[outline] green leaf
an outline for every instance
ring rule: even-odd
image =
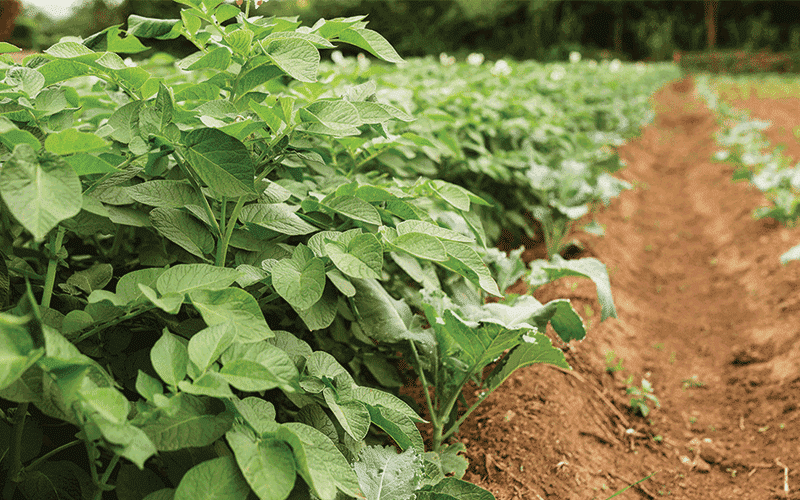
[[[437,238],[441,240],[447,240],[465,243],[471,243],[475,241],[474,237],[468,236],[442,227],[431,223],[419,220],[408,220],[397,224],[396,229],[400,236],[411,233],[423,233]]]
[[[233,457],[228,455],[205,461],[195,466],[184,475],[175,492],[174,500],[245,500],[250,490],[248,484],[242,475]]]
[[[332,324],[337,314],[338,298],[336,293],[331,286],[326,286],[322,298],[309,308],[304,310],[294,309],[301,318],[309,330],[313,331],[326,328]]]
[[[572,307],[569,300],[565,299],[560,299],[547,302],[537,315],[537,326],[540,331],[545,331],[546,325],[549,320],[554,330],[564,342],[568,342],[572,340],[583,340],[586,335],[586,329],[581,318]]]
[[[436,324],[437,329],[442,329],[462,351],[462,359],[472,368],[479,369],[494,361],[508,349],[512,348],[520,343],[522,338],[529,330],[522,329],[512,330],[496,324],[487,324],[476,330],[466,325],[449,310],[444,313],[444,325]]]
[[[148,375],[142,371],[138,369],[137,378],[135,384],[136,389],[139,394],[149,401],[153,400],[155,395],[159,395],[163,394],[163,388],[160,382],[156,379]]]
[[[22,481],[19,485],[20,494],[26,499],[31,500],[67,499],[81,500],[90,497],[96,491],[89,474],[79,466],[69,461],[53,461],[43,463],[34,470],[25,473]]]
[[[33,341],[24,325],[28,319],[4,313],[0,315],[0,389],[4,389],[16,381],[20,376],[44,354],[43,349],[35,349]]]
[[[379,282],[374,279],[352,279],[351,281],[356,290],[356,294],[353,300],[358,314],[358,323],[365,335],[377,341],[393,343],[410,338],[407,325],[411,320],[412,313],[405,301],[393,299]]]
[[[184,300],[184,294],[172,293],[158,297],[158,295],[151,287],[139,283],[137,286],[144,297],[153,304],[169,314],[177,315]]]
[[[181,21],[172,19],[161,19],[147,18],[133,14],[128,17],[128,25],[127,34],[143,38],[152,38],[164,40],[177,38],[180,34]]]
[[[263,391],[273,389],[282,385],[282,381],[275,377],[268,367],[257,362],[243,359],[238,359],[224,365],[220,372],[221,376],[234,387],[242,391],[253,392]]]
[[[153,346],[150,352],[150,360],[157,374],[167,383],[176,387],[179,381],[183,380],[187,373],[187,365],[189,360],[187,348],[176,336],[171,333],[165,328],[160,338]]]
[[[498,387],[517,369],[535,364],[546,363],[569,370],[569,366],[562,351],[552,346],[550,339],[544,334],[536,333],[528,336],[532,339],[519,345],[501,359],[486,379],[485,387],[490,392]]]
[[[785,265],[789,262],[795,260],[800,260],[800,245],[796,245],[798,246],[793,247],[786,252],[780,256],[780,260],[783,265]]]
[[[229,287],[239,276],[239,272],[233,269],[203,264],[179,264],[165,271],[158,278],[156,283],[158,291],[163,295],[174,293],[182,294],[197,290],[220,290]]]
[[[559,255],[554,255],[550,263],[541,263],[540,266],[547,274],[548,279],[552,281],[567,276],[577,276],[589,278],[595,283],[599,300],[602,308],[601,317],[601,321],[609,317],[617,317],[606,266],[601,262],[594,258],[584,258],[573,260],[565,260]]]
[[[338,33],[338,39],[343,42],[359,47],[371,53],[382,60],[393,63],[400,63],[405,62],[385,38],[375,31],[363,28],[354,28],[350,27]]]
[[[447,477],[437,484],[433,486],[430,490],[421,491],[417,493],[417,500],[495,500],[495,497],[488,491],[483,489],[478,486],[463,480],[452,477]]]
[[[276,436],[289,444],[293,451],[298,472],[309,486],[314,494],[322,500],[335,500],[337,489],[348,495],[363,498],[358,483],[357,477],[345,458],[328,437],[312,427],[296,422],[291,422],[281,425]]]
[[[490,294],[497,296],[502,296],[502,295],[488,269],[476,251],[471,247],[465,244],[452,241],[443,241],[448,254],[450,258],[445,262],[441,263],[441,265],[465,277],[479,285],[483,290]]]
[[[65,158],[65,160],[73,169],[77,175],[82,176],[94,174],[117,173],[121,171],[111,164],[96,156],[84,153],[78,153]]]
[[[411,232],[399,236],[391,241],[391,245],[407,253],[423,259],[442,262],[448,259],[447,253],[444,244],[437,238],[428,234]]]
[[[433,180],[429,182],[429,186],[443,199],[451,205],[456,208],[463,211],[469,211],[470,207],[470,198],[468,192],[463,188],[454,184],[439,180]]]
[[[78,153],[94,152],[108,149],[109,145],[106,141],[94,134],[82,132],[70,128],[58,133],[48,135],[45,141],[45,148],[52,153],[60,155],[68,155]]]
[[[359,115],[357,108],[350,102],[341,100],[333,101],[327,101],[319,100],[299,110],[301,118],[306,122],[321,124],[328,128],[335,130],[341,130],[347,133],[364,123]]]
[[[22,49],[11,44],[6,42],[0,42],[0,53],[9,53],[18,52],[22,50]]]
[[[235,398],[231,400],[236,409],[241,416],[255,431],[257,435],[263,435],[267,432],[274,432],[277,428],[277,422],[275,421],[276,413],[275,409],[272,403],[267,402],[259,397],[248,397],[241,400]]]
[[[240,469],[249,485],[260,500],[286,500],[294,487],[296,477],[295,460],[291,449],[285,442],[275,439],[254,440],[243,432],[232,429],[226,436]]]
[[[366,406],[362,403],[356,400],[342,401],[338,401],[334,392],[331,388],[327,387],[323,391],[323,396],[326,403],[333,413],[339,423],[345,431],[356,441],[361,441],[366,435],[369,429],[371,421],[369,412]]]
[[[129,144],[135,137],[139,137],[139,118],[140,112],[145,102],[136,100],[126,104],[117,109],[110,117],[107,124],[113,129],[111,136],[115,140],[127,144]]]
[[[188,181],[183,181],[165,180],[157,179],[125,188],[129,196],[136,201],[148,205],[155,207],[182,208],[188,205],[196,205],[201,206],[202,200],[195,190]]]
[[[304,235],[318,230],[316,227],[306,222],[294,213],[294,208],[286,204],[281,203],[277,204],[251,204],[247,205],[243,208],[239,217],[240,221],[244,223],[251,223],[264,228],[272,230],[281,234],[293,236],[300,235]]]
[[[229,412],[222,412],[224,406],[217,400],[181,393],[170,398],[166,409],[159,411],[157,418],[153,418],[141,425],[142,429],[155,445],[159,451],[172,451],[190,447],[199,447],[208,446],[225,434],[231,427],[233,420],[233,415]]]
[[[324,263],[320,258],[315,257],[312,251],[302,244],[295,248],[292,258],[278,261],[272,268],[272,283],[279,295],[296,308],[301,310],[308,309],[316,303],[322,296],[325,287],[326,279]]]
[[[256,194],[253,186],[255,166],[247,148],[241,141],[216,129],[207,128],[193,130],[187,134],[185,142],[187,158],[192,167],[215,195],[219,197],[236,197],[247,194]]]
[[[191,382],[184,380],[178,383],[178,388],[181,391],[200,396],[207,396],[222,399],[227,399],[235,397],[227,381],[219,373],[212,371],[208,371],[197,377]]]
[[[371,422],[389,435],[397,444],[403,450],[413,448],[418,451],[424,450],[424,443],[419,431],[413,421],[405,415],[389,408],[367,405],[369,412]]]
[[[4,82],[20,90],[31,97],[35,97],[44,86],[46,81],[44,76],[37,70],[25,67],[11,67],[7,72]]]
[[[313,44],[308,41],[298,38],[289,38],[269,42],[264,49],[265,54],[272,60],[274,64],[286,73],[297,80],[310,83],[316,82],[320,59],[319,51]]]
[[[69,165],[59,157],[46,152],[38,158],[35,150],[29,144],[20,144],[15,147],[13,155],[6,161],[0,173],[0,194],[9,210],[20,223],[39,241],[43,240],[47,233],[62,221],[78,214],[82,205],[81,184],[78,176]]]
[[[155,208],[150,213],[149,217],[150,221],[159,234],[180,246],[190,253],[202,258],[214,252],[215,244],[214,238],[206,227],[191,216],[175,208]]]
[[[198,332],[189,340],[188,347],[188,351],[189,359],[196,364],[201,371],[205,371],[234,341],[236,337],[236,333],[234,329],[230,327],[228,323],[220,323],[209,327]]]
[[[337,196],[324,203],[325,206],[337,213],[349,218],[369,224],[377,225],[381,225],[381,219],[377,209],[369,203],[361,199],[354,196]]]
[[[345,274],[354,278],[369,279],[380,279],[383,265],[383,249],[377,237],[372,232],[356,235],[347,245],[337,242],[325,242],[324,247],[325,251],[339,270]]]
[[[223,369],[219,372],[233,385],[243,390],[258,391],[267,389],[244,389],[245,385],[250,387],[263,384],[270,385],[270,388],[279,387],[287,392],[295,392],[299,378],[299,373],[295,364],[288,354],[278,347],[267,342],[250,343],[246,344],[239,342],[230,347],[222,356]],[[253,367],[254,372],[249,374],[246,370]],[[249,363],[241,363],[245,360]]]
[[[175,490],[171,488],[164,488],[153,492],[149,494],[141,500],[173,500],[174,496]]]
[[[352,397],[372,407],[381,407],[390,409],[407,417],[414,422],[428,423],[418,415],[407,403],[395,396],[379,389],[357,386],[353,390]]]
[[[106,420],[119,424],[125,423],[130,409],[130,404],[123,394],[117,390],[111,387],[102,387],[89,390],[83,390],[81,393],[81,398],[85,404],[94,411],[98,413]]]
[[[399,455],[393,446],[368,446],[361,451],[358,461],[353,464],[353,468],[358,478],[360,486],[365,495],[367,500],[410,500],[416,498],[414,493],[419,485],[420,459],[417,451],[408,449]]]
[[[267,338],[275,337],[265,320],[263,314],[255,298],[244,290],[237,288],[226,288],[221,290],[191,290],[188,295],[192,303],[202,316],[207,325],[212,326],[222,323],[228,323],[228,327],[236,333],[237,340],[244,342],[258,342]]]

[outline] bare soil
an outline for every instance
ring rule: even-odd
[[[770,219],[753,220],[752,210],[765,203],[762,195],[748,184],[731,182],[733,166],[712,161],[717,120],[694,95],[690,77],[664,87],[653,97],[658,118],[637,137],[617,150],[629,166],[618,174],[636,187],[593,215],[606,228],[604,237],[576,233],[586,249],[581,256],[597,256],[608,266],[619,317],[600,323],[594,286],[587,280],[565,278],[533,293],[540,301],[568,296],[590,327],[586,341],[565,347],[573,371],[566,372],[543,365],[521,370],[502,387],[466,422],[457,438],[467,445],[470,466],[466,478],[492,491],[499,500],[574,499],[601,499],[655,472],[654,476],[616,497],[623,499],[672,497],[691,500],[800,498],[800,261],[781,266],[779,256],[800,241],[800,229],[783,227]],[[733,103],[774,124],[766,132],[774,144],[786,144],[795,161],[800,161],[800,149],[791,131],[800,124],[800,100],[750,98]],[[652,383],[661,405],[646,418],[633,413],[625,392],[629,375],[637,386],[643,377]],[[613,372],[606,370],[606,355],[611,351],[624,370]],[[540,258],[535,247],[526,256]]]

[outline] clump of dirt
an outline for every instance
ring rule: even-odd
[[[731,182],[734,166],[709,161],[716,148],[713,137],[717,121],[692,93],[691,77],[664,87],[654,97],[658,118],[635,139],[617,149],[629,166],[617,175],[636,186],[607,207],[592,214],[605,228],[605,237],[577,234],[585,248],[608,266],[619,317],[599,324],[599,308],[591,281],[566,278],[534,292],[540,302],[568,296],[589,326],[587,340],[564,347],[573,371],[566,372],[547,366],[534,366],[518,372],[463,424],[458,438],[466,444],[471,465],[466,478],[490,490],[500,499],[606,499],[614,492],[655,472],[655,476],[633,487],[618,498],[746,499],[800,498],[800,351],[800,261],[781,266],[779,256],[800,241],[800,231],[750,217],[753,209],[765,202],[762,195],[748,184]],[[753,99],[734,103],[749,108],[753,116],[773,121],[767,135],[777,143],[797,146],[784,135],[796,127],[800,101]],[[648,418],[633,413],[625,391],[629,384],[641,386],[643,378],[651,382],[661,407],[651,404]]]

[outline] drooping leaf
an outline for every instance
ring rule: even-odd
[[[154,345],[150,352],[150,357],[153,367],[161,378],[170,385],[177,386],[178,382],[185,378],[187,371],[187,365],[189,360],[187,347],[165,328],[160,339]]]
[[[380,279],[383,263],[383,249],[377,237],[371,233],[364,233],[356,236],[345,245],[338,242],[329,242],[324,244],[325,251],[339,270],[350,277],[364,279]]]
[[[404,61],[397,53],[385,38],[375,31],[364,28],[356,28],[350,27],[338,33],[338,39],[343,42],[351,44],[368,51],[377,57],[385,61],[393,63],[402,63]]]
[[[304,235],[318,230],[316,227],[306,222],[294,213],[293,208],[286,204],[280,203],[275,204],[251,204],[244,207],[241,212],[239,219],[244,223],[251,223],[264,228],[286,235]]]
[[[255,298],[248,292],[238,288],[227,288],[220,290],[191,290],[188,295],[192,303],[202,316],[207,325],[212,326],[225,323],[234,331],[238,340],[242,342],[257,342],[275,336],[265,320],[263,314]]]
[[[316,82],[320,59],[319,51],[309,41],[298,38],[288,38],[270,41],[264,48],[265,53],[273,62],[277,66],[286,73],[297,80],[311,83]]]
[[[214,251],[215,245],[214,237],[206,227],[191,216],[175,208],[160,207],[152,210],[149,217],[152,224],[158,233],[181,247],[190,253],[204,259]]]
[[[564,259],[559,255],[554,255],[552,259],[549,263],[536,263],[547,273],[547,278],[551,281],[567,276],[577,276],[589,278],[595,283],[597,289],[598,297],[602,307],[601,320],[604,320],[609,317],[617,317],[606,266],[601,262],[594,258],[584,258],[573,260],[568,260]],[[531,283],[536,285],[539,283]]]
[[[248,194],[256,194],[253,186],[254,180],[254,164],[247,148],[241,141],[216,129],[210,128],[202,128],[193,130],[187,134],[184,144],[186,148],[187,159],[199,176],[216,196],[236,197]]]
[[[369,203],[361,199],[354,196],[336,196],[329,201],[324,205],[335,212],[352,219],[369,224],[377,225],[381,225],[381,219],[377,209]]]
[[[157,290],[163,295],[174,293],[184,294],[196,290],[219,290],[229,287],[239,276],[239,272],[234,269],[204,264],[179,264],[168,269],[158,277],[156,282]]]
[[[232,385],[243,390],[254,391],[267,390],[250,388],[266,384],[270,388],[279,387],[287,392],[295,392],[299,378],[299,373],[295,364],[288,354],[281,349],[267,342],[245,343],[238,342],[233,345],[223,354],[222,359],[223,368],[220,372]],[[250,368],[253,372],[249,373]]]
[[[243,432],[235,429],[227,433],[226,438],[233,452],[240,469],[250,487],[261,500],[285,500],[291,492],[295,484],[296,476],[295,460],[291,448],[283,441],[270,438],[262,440],[254,440]]]
[[[108,149],[109,145],[106,141],[94,134],[78,131],[72,128],[69,128],[64,131],[48,135],[44,143],[45,148],[52,153],[60,155],[68,155],[78,153],[84,153],[100,151]]]
[[[189,359],[196,364],[201,371],[205,371],[234,341],[236,337],[236,333],[234,329],[229,327],[228,323],[220,323],[209,327],[198,332],[189,340],[188,347],[188,351]]]
[[[43,240],[47,233],[62,221],[78,214],[82,207],[80,179],[70,166],[59,157],[48,153],[38,157],[35,150],[29,144],[20,144],[15,147],[13,155],[6,161],[0,173],[0,195],[11,213],[37,240]]]
[[[164,40],[177,38],[180,34],[181,21],[174,19],[164,19],[148,18],[132,14],[128,18],[127,34],[142,38],[152,38]]]
[[[224,407],[217,400],[181,393],[170,398],[169,402],[168,411],[160,411],[156,418],[140,424],[145,433],[160,451],[172,451],[189,447],[201,447],[211,444],[222,436],[231,428],[233,417],[231,413],[222,411]]]
[[[531,340],[520,344],[500,360],[486,379],[485,386],[490,392],[498,387],[517,369],[536,364],[542,363],[551,364],[567,370],[571,369],[566,361],[562,351],[552,346],[550,339],[544,334],[536,333],[530,336]]]
[[[369,411],[365,405],[359,401],[355,400],[338,401],[334,392],[331,388],[327,387],[323,390],[323,396],[326,403],[344,430],[356,441],[361,441],[366,435],[369,429],[371,423]]]
[[[312,251],[302,244],[296,247],[291,259],[283,259],[277,262],[272,268],[272,283],[278,293],[282,297],[294,307],[301,310],[308,309],[316,303],[322,296],[325,286],[326,278],[323,260],[315,256]]]

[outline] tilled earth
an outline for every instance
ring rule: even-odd
[[[593,215],[606,228],[604,237],[576,234],[586,248],[582,256],[596,256],[608,266],[619,317],[599,324],[599,308],[591,281],[566,278],[534,292],[539,301],[568,296],[590,327],[586,341],[568,346],[567,357],[574,370],[570,373],[541,365],[519,371],[466,422],[457,438],[466,443],[471,464],[466,477],[493,492],[498,499],[606,499],[616,491],[655,472],[654,476],[616,498],[747,499],[800,498],[800,261],[781,266],[779,256],[800,241],[800,229],[783,227],[770,219],[753,220],[751,211],[766,202],[761,194],[746,183],[732,183],[733,166],[712,161],[717,120],[694,95],[690,77],[666,86],[653,97],[658,118],[637,137],[618,149],[628,166],[618,174],[636,187]],[[785,144],[795,162],[800,161],[800,148],[791,131],[800,124],[800,100],[750,98],[732,103],[749,110],[752,116],[773,121],[766,133],[774,145]],[[629,375],[638,386],[643,378],[651,382],[661,406],[644,418],[632,412],[625,392]],[[607,371],[606,356],[611,351],[614,364],[620,371]]]

